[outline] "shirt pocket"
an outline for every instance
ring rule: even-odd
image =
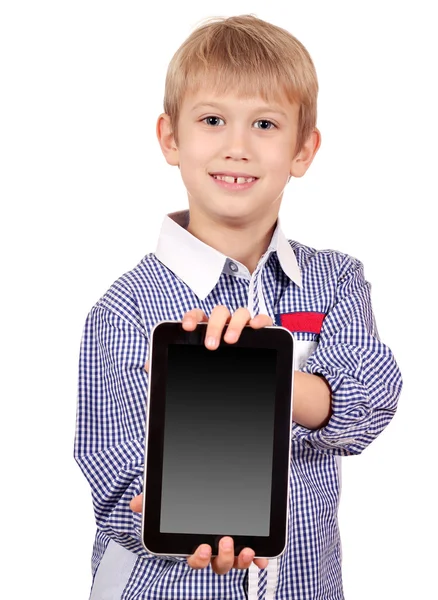
[[[294,370],[300,370],[304,368],[308,359],[313,353],[316,349],[318,345],[318,340],[300,339],[300,334],[294,333]]]
[[[297,370],[303,369],[308,359],[317,348],[323,321],[325,317],[325,313],[308,311],[299,311],[301,312],[281,313],[275,314],[275,321],[276,325],[281,326],[287,329],[293,334],[294,340],[294,369]]]

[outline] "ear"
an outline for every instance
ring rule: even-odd
[[[304,175],[311,164],[321,144],[321,135],[318,129],[315,128],[303,145],[299,153],[292,160],[290,172],[291,176],[296,177],[301,177]]]
[[[169,115],[164,113],[159,116],[157,123],[156,132],[161,149],[166,160],[171,166],[179,166],[179,154],[172,129]]]

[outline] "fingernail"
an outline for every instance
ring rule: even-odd
[[[245,562],[252,561],[254,558],[255,554],[252,552],[245,552],[244,551],[243,556]]]
[[[206,341],[206,345],[211,348],[215,347],[216,343],[216,338],[211,336],[209,336]]]
[[[230,540],[224,540],[222,541],[221,542],[221,546],[224,550],[228,550],[232,549],[233,545],[233,542]]]
[[[199,553],[200,557],[204,559],[210,557],[210,550],[207,548],[202,548]]]

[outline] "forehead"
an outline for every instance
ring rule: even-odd
[[[230,89],[221,93],[213,86],[208,85],[204,86],[200,86],[195,90],[186,90],[182,101],[181,110],[194,112],[212,109],[233,111],[241,113],[256,113],[265,112],[276,113],[284,118],[293,119],[298,117],[299,108],[298,104],[289,100],[285,95],[279,93],[275,95],[266,96],[262,94],[245,93],[244,91],[237,89]]]

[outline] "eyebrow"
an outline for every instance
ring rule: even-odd
[[[275,107],[271,107],[268,105],[261,106],[256,106],[253,110],[254,113],[274,113],[282,116],[287,118],[287,114],[280,108]],[[218,110],[223,110],[223,105],[215,103],[205,102],[198,102],[191,110],[191,112],[195,112],[200,108],[210,108]]]

